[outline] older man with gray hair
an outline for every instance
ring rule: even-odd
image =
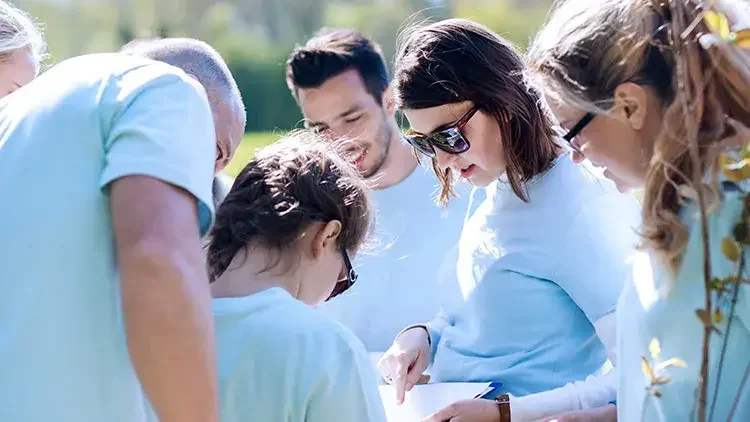
[[[24,88],[23,95],[9,95],[0,106],[0,198],[13,198],[11,206],[0,207],[0,285],[4,289],[0,299],[0,407],[4,420],[75,422],[83,421],[138,422],[146,419],[143,390],[161,422],[218,421],[216,365],[209,288],[200,236],[209,229],[213,217],[212,182],[215,170],[228,162],[242,135],[245,119],[241,98],[231,75],[220,56],[210,46],[195,40],[168,39],[142,45],[144,57],[122,54],[100,54],[77,57],[59,63]]]

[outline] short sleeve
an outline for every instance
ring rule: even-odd
[[[197,82],[177,69],[170,66],[155,63],[135,68],[109,82],[103,94],[102,104],[108,104],[109,115],[103,115],[105,163],[98,185],[105,190],[112,181],[126,176],[137,175],[150,176],[186,190],[197,199],[201,235],[207,232],[213,220],[214,208],[212,197],[212,187],[216,142],[212,115],[205,92]]]
[[[340,422],[357,421],[386,422],[385,413],[379,393],[378,383],[374,368],[363,346],[342,350],[339,354],[337,359],[327,360],[332,363],[327,368],[323,368],[323,380],[317,384],[315,389],[312,393],[306,411],[305,420],[311,422]]]
[[[592,322],[614,311],[623,286],[630,274],[631,260],[634,255],[638,239],[636,232],[639,220],[639,205],[632,194],[621,194],[617,192],[609,192],[584,205],[572,223],[553,276],[554,281],[560,285]]]

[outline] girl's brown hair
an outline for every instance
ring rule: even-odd
[[[643,206],[642,247],[653,250],[670,269],[677,270],[688,239],[688,231],[679,216],[685,191],[697,197],[704,214],[718,198],[715,183],[706,183],[707,172],[716,170],[716,158],[721,140],[730,134],[725,117],[730,117],[750,126],[750,56],[748,52],[713,35],[702,17],[709,6],[700,0],[568,0],[557,5],[549,21],[537,36],[529,52],[529,68],[544,86],[545,95],[552,100],[587,111],[605,113],[612,106],[615,87],[623,83],[633,82],[652,87],[663,102],[663,122],[661,131],[654,145],[654,153],[646,179]],[[732,0],[724,0],[709,7],[713,10],[725,14],[733,24],[747,15],[747,11]]]
[[[397,105],[403,109],[424,109],[457,102],[470,101],[482,111],[494,117],[500,128],[506,164],[506,175],[515,194],[524,201],[529,201],[524,184],[549,168],[559,152],[553,128],[553,121],[541,102],[540,95],[525,82],[523,59],[513,45],[484,26],[465,19],[448,19],[430,25],[413,27],[402,34],[396,58],[393,83]],[[455,194],[452,188],[453,178],[449,168],[442,172],[433,158],[432,167],[442,186],[440,202],[446,203]]]
[[[217,210],[215,224],[210,233],[207,246],[207,262],[210,280],[214,281],[225,272],[236,255],[260,244],[278,252],[276,261],[268,265],[267,269],[274,267],[281,258],[280,252],[293,247],[296,240],[311,222],[339,220],[342,225],[342,231],[338,239],[341,245],[351,252],[357,251],[366,239],[370,220],[370,204],[369,191],[356,169],[339,155],[334,145],[327,143],[312,132],[299,130],[292,133],[273,144],[258,151],[255,156],[244,168],[236,179],[230,191]]]

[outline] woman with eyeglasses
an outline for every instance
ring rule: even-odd
[[[529,51],[529,64],[558,120],[571,129],[570,141],[581,156],[607,168],[606,174],[623,191],[643,187],[641,249],[619,303],[619,365],[618,418],[623,421],[750,421],[750,274],[747,270],[750,206],[747,181],[750,176],[750,40],[750,17],[747,1],[651,0],[573,0],[558,4]]]
[[[241,172],[218,210],[207,248],[207,260],[212,287],[218,366],[221,422],[268,421],[315,422],[386,421],[377,386],[378,380],[370,358],[361,342],[343,326],[314,311],[312,307],[347,290],[357,280],[350,258],[365,241],[369,225],[370,207],[369,192],[356,169],[311,132],[296,132],[259,151]]]
[[[626,259],[636,243],[633,228],[637,222],[637,204],[633,198],[619,194],[612,183],[598,176],[589,166],[574,164],[537,92],[525,82],[523,60],[512,45],[482,25],[466,20],[450,19],[412,30],[404,36],[395,61],[394,82],[396,99],[411,127],[405,138],[420,154],[429,158],[442,187],[441,201],[449,200],[452,184],[460,177],[485,190],[486,198],[467,220],[460,238],[456,274],[465,300],[458,304],[446,306],[438,317],[420,326],[406,327],[377,365],[385,379],[395,386],[400,400],[426,369],[437,382],[502,382],[498,396],[455,403],[431,416],[428,421],[532,421],[567,411],[605,406],[615,399],[615,373],[607,370],[607,361],[615,362],[615,307],[627,269]]]

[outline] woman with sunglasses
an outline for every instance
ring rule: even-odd
[[[259,151],[238,176],[229,193],[217,210],[216,222],[209,236],[207,260],[212,287],[218,363],[221,422],[256,421],[318,422],[385,421],[384,410],[378,393],[376,372],[361,342],[343,326],[314,311],[312,307],[347,290],[357,280],[350,258],[364,242],[369,225],[370,205],[369,192],[356,169],[336,154],[313,133],[297,132]]]
[[[404,137],[418,152],[432,159],[433,168],[442,185],[441,201],[450,199],[451,186],[459,177],[485,189],[486,199],[470,216],[460,237],[456,273],[465,300],[456,305],[446,306],[441,314],[423,326],[409,327],[397,337],[378,365],[384,377],[396,387],[399,400],[428,367],[433,381],[503,382],[500,396],[459,402],[436,413],[428,421],[529,421],[571,410],[604,406],[615,398],[615,374],[605,369],[608,358],[614,363],[615,307],[627,269],[626,261],[635,244],[633,228],[637,222],[637,204],[633,198],[619,194],[612,183],[595,175],[590,167],[573,163],[563,141],[558,139],[539,95],[524,81],[522,58],[508,42],[481,25],[465,20],[446,20],[408,32],[396,57],[394,79],[396,99],[412,128]]]
[[[749,199],[748,194],[750,123],[750,18],[747,1],[658,0],[610,0],[595,2],[574,0],[559,4],[529,51],[529,64],[557,118],[575,134],[569,139],[582,156],[607,168],[606,174],[624,191],[643,187],[642,232],[641,250],[619,303],[619,365],[618,418],[624,421],[750,421],[750,286],[747,268]]]

